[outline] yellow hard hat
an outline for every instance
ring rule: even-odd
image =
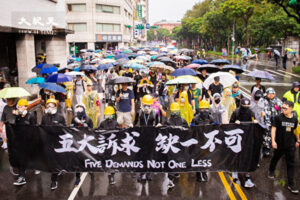
[[[57,106],[58,103],[56,99],[51,98],[47,100],[46,105],[50,103],[53,103]]]
[[[208,101],[202,100],[201,100],[199,104],[199,108],[201,109],[202,108],[210,108],[210,105]]]
[[[107,115],[105,116],[110,115],[114,115],[115,113],[115,109],[111,106],[107,106],[109,107],[106,107],[104,111],[104,115]]]
[[[175,110],[175,112],[180,110],[180,107],[178,103],[174,102],[170,105],[170,111],[174,112]]]
[[[20,99],[17,104],[19,106],[28,106],[28,101],[25,99]]]
[[[150,95],[146,95],[144,96],[143,96],[142,100],[142,104],[148,105],[152,105],[153,103],[153,97]]]

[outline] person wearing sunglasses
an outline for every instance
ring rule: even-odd
[[[300,140],[299,133],[300,133],[299,129],[299,122],[297,118],[293,113],[294,102],[289,101],[285,101],[282,105],[281,110],[281,114],[277,115],[272,123],[271,133],[272,143],[272,147],[274,150],[274,154],[271,160],[268,177],[274,180],[275,176],[275,169],[278,162],[283,155],[285,155],[287,169],[288,185],[288,189],[293,193],[298,195],[299,191],[295,186],[294,177],[295,153],[296,147],[299,147]]]

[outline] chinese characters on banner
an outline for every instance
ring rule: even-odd
[[[27,157],[25,165],[30,169],[38,169],[46,171],[56,171],[63,170],[71,172],[78,171],[108,171],[112,169],[117,169],[121,172],[178,172],[199,171],[203,170],[210,171],[255,171],[258,162],[263,130],[259,125],[248,123],[240,125],[233,124],[225,125],[219,125],[197,126],[189,128],[177,127],[138,127],[122,130],[98,130],[78,129],[54,126],[48,127],[41,126],[37,127],[13,126],[8,126],[8,137],[12,138],[9,148],[11,164],[14,166],[21,164],[13,161],[21,154]],[[30,132],[27,138],[22,137],[18,138],[20,131],[26,135],[24,132]],[[21,151],[26,147],[33,148],[26,153]],[[40,143],[33,146],[29,143],[32,141],[39,141]]]

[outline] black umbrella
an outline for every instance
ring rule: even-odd
[[[230,70],[234,71],[238,74],[240,74],[244,72],[244,71],[240,66],[236,65],[226,65],[220,70],[223,71],[229,72]]]
[[[212,64],[220,65],[225,64],[229,64],[231,63],[227,60],[223,59],[215,59],[217,60],[213,60],[209,63]]]
[[[211,64],[204,64],[206,65],[202,65],[197,69],[200,71],[202,71],[204,69],[209,73],[214,73],[220,71],[219,67],[215,65]]]

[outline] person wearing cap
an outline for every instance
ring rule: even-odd
[[[223,90],[223,86],[220,82],[220,78],[221,77],[217,76],[215,77],[214,78],[214,83],[210,84],[208,89],[208,93],[211,100],[213,99],[211,98],[215,95],[214,94],[218,93],[218,94],[222,95]]]
[[[64,117],[60,114],[57,111],[58,101],[54,99],[51,98],[47,100],[46,105],[45,114],[42,118],[42,120],[41,125],[52,126],[56,126],[60,125],[62,126],[66,126],[66,122]],[[58,173],[52,173],[51,176],[51,184],[50,186],[51,190],[55,190],[57,187],[57,181]]]
[[[232,97],[234,98],[236,105],[237,109],[240,105],[240,102],[243,97],[244,97],[242,93],[239,91],[239,87],[238,83],[234,83],[232,86]]]
[[[264,93],[265,93],[265,87],[261,85],[261,78],[256,78],[256,84],[251,87],[251,95],[252,93],[254,89],[254,88],[258,88],[260,90]]]
[[[16,125],[35,125],[37,124],[37,120],[34,114],[28,111],[28,101],[25,99],[20,99],[18,102],[16,107],[17,109],[13,111],[13,113],[16,117],[15,122]],[[17,179],[13,184],[17,186],[20,186],[26,184],[25,174],[26,166],[24,166],[24,163],[26,163],[25,158],[25,156],[20,155],[19,165],[18,169],[19,173],[18,172],[19,175]]]
[[[290,101],[294,103],[294,105],[293,109],[296,113],[298,117],[299,120],[300,118],[300,94],[299,90],[300,84],[299,82],[293,82],[291,90],[287,91],[283,96],[283,101]]]
[[[241,105],[234,111],[230,119],[230,123],[234,123],[239,124],[242,122],[250,122],[257,123],[259,122],[255,119],[255,115],[254,112],[250,109],[251,103],[250,99],[249,99],[245,97],[241,100]],[[245,177],[246,179],[244,185],[244,187],[249,188],[251,188],[255,186],[255,185],[252,181],[249,173],[246,173]],[[238,178],[238,174],[237,172],[233,172],[232,175],[234,182],[240,185],[242,185],[241,184]]]
[[[212,98],[212,103],[210,109],[211,107],[211,113],[212,119],[213,119],[215,124],[228,124],[228,116],[226,108],[222,104],[222,98],[220,94],[219,93],[215,93]]]
[[[263,138],[263,153],[264,157],[265,157],[269,156],[271,147],[271,125],[273,120],[274,122],[275,117],[280,114],[282,103],[282,101],[277,97],[276,96],[275,90],[272,88],[267,88],[265,98],[263,99],[264,107],[264,123],[266,126],[267,130],[264,135]]]
[[[93,90],[93,84],[90,80],[87,84],[87,89],[84,93],[82,98],[82,102],[86,109],[85,110],[86,113],[93,122],[93,128],[96,128],[98,125],[98,119],[100,119],[100,98],[97,92]]]
[[[275,172],[276,166],[281,157],[285,154],[285,161],[287,169],[287,178],[288,180],[287,187],[292,193],[297,194],[299,193],[299,190],[296,188],[294,178],[295,158],[295,154],[296,148],[299,148],[300,140],[300,132],[299,121],[293,113],[293,109],[294,103],[290,101],[284,101],[281,108],[282,113],[276,116],[272,124],[271,132],[272,144],[272,148],[274,149],[274,153],[270,163],[268,175],[270,179],[275,179]]]
[[[128,84],[123,82],[122,87],[120,90],[119,89],[116,95],[116,102],[118,102],[118,108],[117,117],[117,121],[121,128],[127,128],[131,126],[133,126],[132,123],[132,118],[134,117],[135,111],[134,92],[133,94],[132,90],[128,89]]]

